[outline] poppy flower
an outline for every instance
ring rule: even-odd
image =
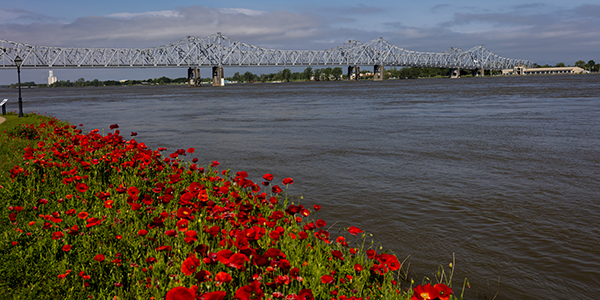
[[[99,262],[101,262],[105,260],[105,256],[102,254],[98,254],[94,257],[94,261],[95,260]]]
[[[195,293],[192,289],[190,289],[186,287],[180,286],[172,289],[168,291],[165,300],[196,300]]]
[[[225,297],[227,293],[224,291],[216,291],[212,292],[204,294],[197,299],[204,300],[223,300]]]
[[[188,153],[194,153],[195,152],[195,148],[189,148],[185,151]]]
[[[131,132],[131,136],[134,137],[132,136],[137,136],[137,133],[135,132]]]
[[[363,266],[357,263],[357,264],[354,265],[354,270],[357,272],[361,272],[363,270]]]
[[[131,187],[129,187],[127,191],[130,196],[132,197],[136,197],[139,193],[139,189],[137,187],[133,186]]]
[[[322,276],[321,277],[321,282],[324,284],[333,284],[335,282],[335,278],[333,276],[329,275],[324,275]]]
[[[292,178],[284,178],[282,181],[283,185],[293,184],[293,182],[294,182]]]
[[[264,175],[263,174],[263,179],[267,181],[271,181],[274,177],[272,174],[268,173]]]
[[[87,219],[87,218],[89,214],[86,212],[80,212],[78,215],[79,218],[83,220]]]
[[[233,254],[229,259],[229,261],[228,266],[237,268],[238,269],[242,269],[246,262],[249,261],[245,254],[241,253],[235,253],[237,254]]]
[[[321,208],[321,206],[319,205],[313,205],[313,209],[314,207],[315,211],[319,211]]]
[[[441,300],[449,300],[451,294],[452,295],[453,294],[452,289],[446,285],[441,283],[439,283],[434,285],[434,289],[436,289],[437,290],[439,294],[438,298]]]
[[[77,183],[76,186],[77,191],[81,192],[82,193],[86,192],[89,188],[87,184],[83,183]]]
[[[90,218],[85,221],[89,224],[86,224],[86,228],[88,228],[101,224],[101,219],[94,218]]]
[[[282,192],[282,190],[278,185],[274,185],[276,186],[273,186],[271,190],[273,191],[271,192],[278,194]]]
[[[114,124],[110,125],[110,128],[111,130],[119,128],[118,124]]]
[[[429,283],[425,285],[419,285],[413,288],[414,292],[412,298],[411,296],[411,300],[431,300],[435,299],[439,297],[439,292]]]
[[[217,161],[212,161],[211,166],[211,167],[215,167],[219,165],[220,163]]]
[[[348,229],[348,230],[350,234],[355,236],[359,233],[363,233],[363,231],[357,227],[353,226],[350,226]]]
[[[183,273],[187,276],[189,276],[195,272],[197,267],[200,265],[200,261],[195,255],[190,256],[183,261],[181,268],[182,273]]]
[[[64,236],[63,232],[54,232],[52,235],[52,239],[55,240],[57,240],[63,237]]]
[[[297,298],[300,300],[314,300],[314,295],[313,297],[312,290],[310,289],[303,289],[299,291]]]
[[[215,281],[217,282],[217,286],[223,284],[223,283],[227,283],[232,281],[232,278],[230,274],[225,272],[223,272],[221,271],[215,275]]]
[[[66,252],[70,251],[71,247],[71,245],[67,244],[68,245],[64,245],[62,248],[63,251]]]
[[[317,228],[320,228],[326,226],[326,222],[324,220],[320,219],[316,221],[315,224]]]
[[[202,283],[207,281],[210,280],[211,273],[210,272],[205,270],[200,270],[202,271],[198,271],[194,276],[198,283]]]
[[[258,281],[254,281],[250,284],[245,286],[243,286],[237,289],[235,294],[234,299],[245,300],[258,299],[262,299],[264,295],[263,291],[260,287],[261,283],[257,280]]]

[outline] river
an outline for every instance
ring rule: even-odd
[[[333,225],[332,234],[352,224],[373,235],[375,246],[391,250],[402,260],[409,255],[410,271],[433,278],[440,264],[447,269],[455,252],[454,292],[460,294],[465,276],[472,286],[466,290],[467,299],[498,299],[552,299],[595,298],[600,289],[600,161],[600,75],[559,75],[545,76],[371,81],[233,85],[222,87],[147,86],[84,88],[23,89],[24,112],[46,113],[75,124],[83,123],[85,132],[98,127],[108,133],[109,124],[118,124],[124,136],[137,131],[137,139],[153,148],[166,147],[170,150],[193,147],[203,165],[218,160],[223,168],[248,172],[257,183],[264,173],[273,173],[278,181],[285,177],[294,178],[289,194],[303,197],[303,205],[319,204],[324,208],[316,215]],[[5,90],[0,98],[10,98],[8,110],[15,111],[16,90]]]

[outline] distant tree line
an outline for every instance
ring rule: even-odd
[[[262,82],[318,81],[325,81],[346,80],[347,76],[341,67],[331,67],[315,69],[311,67],[307,67],[303,72],[293,72],[289,69],[285,68],[276,73],[264,74],[257,75],[249,71],[242,74],[237,72],[231,77],[224,78],[231,82],[243,83]],[[49,86],[46,84],[37,84],[34,82],[25,82],[21,83],[21,87],[83,87],[146,85],[187,84],[189,80],[185,77],[173,79],[164,76],[159,78],[150,78],[146,80],[131,80],[117,81],[113,80],[101,81],[97,79],[90,81],[80,78],[72,82],[70,80],[62,81],[57,81]],[[448,77],[450,73],[450,69],[415,67],[402,67],[398,69],[393,67],[385,70],[385,79],[406,79]],[[574,66],[582,68],[591,72],[598,72],[600,68],[600,64],[596,64],[594,60],[589,60],[587,63],[581,59],[575,62]],[[547,64],[543,65],[533,64],[536,68],[559,67],[567,67],[562,61],[553,66]],[[373,79],[372,71],[368,70],[361,70],[361,79]],[[474,76],[477,70],[461,70],[461,76]],[[200,79],[202,83],[210,83],[213,79],[209,77]],[[486,74],[499,74],[499,71],[494,71],[486,70]],[[8,86],[11,88],[17,88],[17,84],[15,83]]]
[[[591,72],[598,72],[600,68],[600,64],[596,64],[594,60],[589,60],[586,64],[586,62],[582,60],[579,60],[575,62],[574,66],[577,67],[587,70]],[[543,65],[534,64],[534,67],[538,68],[559,67],[569,67],[572,65],[565,65],[565,63],[561,62],[560,62],[553,66],[547,64]]]

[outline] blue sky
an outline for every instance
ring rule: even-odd
[[[600,5],[589,0],[553,1],[480,1],[467,0],[445,1],[318,1],[314,0],[296,1],[233,0],[225,1],[114,1],[29,0],[9,1],[1,0],[0,5],[0,39],[38,45],[70,47],[152,47],[171,43],[190,35],[202,37],[218,32],[236,40],[268,48],[287,49],[327,49],[351,40],[366,42],[381,37],[396,45],[410,50],[440,52],[452,47],[467,49],[481,44],[501,56],[533,60],[540,64],[554,64],[561,62],[572,64],[579,59],[600,61]],[[60,80],[93,79],[144,79],[164,76],[173,77],[184,77],[187,70],[167,69],[103,70],[75,70],[55,69],[54,73]],[[42,83],[47,79],[48,70],[23,70],[21,80]],[[0,70],[0,84],[15,83],[14,70]],[[256,73],[277,71],[268,69],[252,69]],[[226,70],[226,75],[239,70]],[[201,76],[207,77],[207,68]]]

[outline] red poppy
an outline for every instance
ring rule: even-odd
[[[452,289],[446,285],[441,283],[437,283],[439,284],[435,284],[434,287],[438,292],[439,294],[438,298],[441,300],[449,300],[451,295],[453,294]]]
[[[282,192],[282,190],[278,185],[274,185],[276,186],[273,186],[271,190],[273,191],[271,192],[278,194]]]
[[[196,258],[195,254],[191,256],[190,256],[183,261],[181,268],[182,273],[183,273],[187,276],[189,276],[195,272],[197,267],[200,265],[200,260]]]
[[[350,234],[355,236],[359,233],[363,233],[363,231],[357,227],[353,226],[350,226],[348,230]]]
[[[81,192],[82,193],[86,192],[89,188],[87,184],[83,183],[77,183],[76,186],[77,191]]]
[[[92,227],[97,225],[101,224],[101,219],[94,218],[90,218],[85,221],[89,224],[86,224],[86,228]]]
[[[119,128],[118,124],[113,124],[111,125],[110,126],[111,131],[112,130],[118,128]]]
[[[267,181],[271,181],[274,177],[272,174],[266,173],[268,174],[263,175],[263,179]]]
[[[369,259],[373,259],[376,255],[377,254],[375,250],[371,249],[370,249],[366,251],[366,253]]]
[[[205,270],[202,270],[198,272],[194,276],[198,283],[202,283],[208,281],[210,278],[211,274],[210,272]]]
[[[188,148],[187,151],[187,153],[194,153],[195,152],[195,148]]]
[[[62,250],[66,252],[70,251],[71,247],[68,243],[66,246],[65,244],[62,248]]]
[[[335,278],[333,276],[329,275],[324,275],[322,276],[321,277],[321,282],[324,284],[331,284],[335,283]]]
[[[245,254],[241,253],[235,253],[237,254],[233,254],[229,259],[229,261],[228,266],[237,268],[238,269],[242,269],[247,261],[249,261],[248,257]]]
[[[136,197],[139,193],[139,189],[137,187],[133,186],[131,187],[129,187],[127,191],[130,196],[132,197]]]
[[[135,132],[131,132],[131,136],[137,136],[137,133]]]
[[[217,161],[212,161],[211,166],[211,167],[215,167],[219,165],[220,163]]]
[[[260,281],[254,281],[250,284],[245,286],[243,286],[237,289],[234,298],[235,299],[243,300],[262,299],[264,295],[263,291],[260,287],[261,285]]]
[[[312,290],[310,289],[303,289],[298,293],[298,297],[296,297],[300,300],[314,300],[314,295],[313,297]]]
[[[137,234],[140,236],[145,236],[148,232],[147,230],[141,229],[143,230],[139,230]]]
[[[225,298],[226,294],[226,292],[224,291],[216,291],[208,293],[202,295],[199,299],[202,300],[222,300]]]
[[[322,219],[318,219],[315,223],[316,227],[319,228],[326,226],[326,222],[323,220]]]
[[[63,232],[54,232],[52,235],[52,239],[55,240],[57,240],[63,237],[64,236]]]
[[[195,300],[195,292],[192,290],[188,288],[181,286],[169,290],[166,296],[165,300]]]
[[[431,300],[435,299],[439,297],[439,292],[429,283],[425,285],[419,285],[414,288],[414,292],[412,298],[411,296],[411,300]]]
[[[105,260],[105,256],[102,254],[98,254],[94,257],[94,261],[95,260],[99,262],[101,262]]]
[[[338,250],[332,250],[331,253],[333,257],[341,260],[344,260],[342,252]]]
[[[284,178],[282,182],[284,184],[282,185],[293,184],[293,182],[294,182],[292,178]]]
[[[361,272],[363,270],[363,266],[357,263],[357,264],[354,265],[354,270],[357,272]]]
[[[231,282],[232,280],[231,274],[224,272],[221,271],[215,275],[215,281],[217,282],[217,286],[221,284]]]
[[[313,205],[313,209],[314,207],[315,211],[319,211],[321,208],[321,206],[319,205]]]

